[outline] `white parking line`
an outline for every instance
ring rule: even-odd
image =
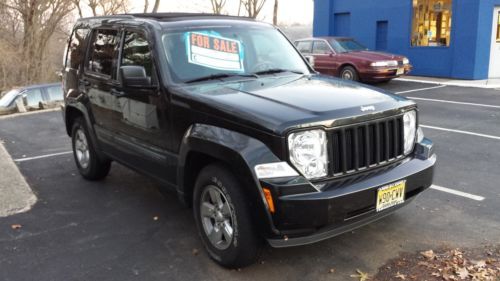
[[[485,134],[476,133],[468,131],[458,130],[439,127],[434,126],[424,125],[421,124],[420,127],[425,128],[431,129],[444,131],[457,133],[469,135],[477,136],[491,139],[500,140],[500,136],[489,135]]]
[[[436,102],[448,103],[453,104],[468,105],[482,107],[493,108],[500,109],[500,106],[496,105],[480,104],[476,103],[462,102],[452,101],[446,100],[434,99],[415,97],[408,97],[406,98],[417,100],[429,101]]]
[[[401,94],[415,92],[428,90],[440,88],[447,87],[446,85],[440,85],[438,86],[429,87],[410,90],[405,91],[395,92],[395,94]]]
[[[50,154],[37,156],[31,157],[22,158],[18,159],[14,159],[15,162],[21,162],[33,160],[40,159],[57,156],[69,154],[74,153],[71,151],[65,151],[67,152],[62,152]]]
[[[470,199],[478,201],[483,201],[485,198],[481,196],[475,195],[468,193],[452,189],[436,185],[433,185],[429,188],[436,190],[452,194]]]

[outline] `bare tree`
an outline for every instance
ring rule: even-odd
[[[14,35],[16,40],[17,47],[20,51],[16,53],[19,64],[23,66],[18,70],[19,82],[25,84],[30,84],[35,82],[39,82],[42,78],[46,67],[43,63],[47,47],[53,35],[59,27],[64,18],[68,16],[74,8],[70,0],[4,0],[0,4],[8,13],[12,14],[20,20],[21,25],[20,35]]]
[[[226,3],[226,0],[209,0],[211,1],[212,9],[213,13],[216,14],[222,14],[222,11]]]
[[[276,27],[278,23],[278,8],[279,6],[278,1],[280,0],[274,0],[273,17],[273,23]]]
[[[266,1],[267,0],[240,0],[244,7],[247,13],[248,17],[252,18],[256,18],[258,16],[262,9]]]
[[[160,0],[155,0],[155,3],[153,8],[152,13],[157,13],[158,11],[159,6],[160,2]]]
[[[149,1],[147,0],[145,0],[144,7],[144,8],[143,12],[146,13],[148,12],[149,5]]]

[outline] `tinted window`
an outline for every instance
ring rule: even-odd
[[[150,49],[146,38],[144,34],[135,32],[126,32],[123,47],[123,53],[121,61],[121,65],[127,66],[128,65],[135,65],[144,67],[148,76],[151,76],[152,71],[153,67]]]
[[[63,95],[61,86],[52,86],[54,87],[49,87],[45,90],[47,90],[48,97],[50,101],[64,100],[63,99]]]
[[[311,53],[312,41],[299,41],[297,45],[298,50],[302,53]]]
[[[83,60],[85,56],[85,39],[90,30],[86,29],[76,29],[73,33],[70,39],[66,60],[66,66],[75,69],[79,69]]]
[[[316,54],[328,54],[331,52],[330,48],[326,42],[322,41],[315,41],[313,47],[313,53]]]
[[[43,97],[42,94],[41,89],[37,88],[33,89],[28,89],[25,94],[26,96],[27,101],[27,105],[30,106],[38,107],[39,103],[39,102],[43,101]]]
[[[88,70],[101,74],[110,76],[115,77],[116,69],[119,40],[118,32],[115,30],[98,30],[94,31],[90,47],[90,50],[88,66]]]

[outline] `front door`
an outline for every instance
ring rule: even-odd
[[[153,61],[152,51],[145,31],[134,29],[126,29],[124,32],[119,66],[136,66],[143,67],[152,87],[137,88],[133,87],[125,87],[122,83],[113,89],[118,93],[117,103],[119,107],[119,118],[114,119],[113,126],[117,132],[114,139],[120,146],[121,151],[120,155],[127,155],[125,161],[148,172],[153,176],[168,182],[172,182],[175,175],[172,169],[173,154],[168,152],[169,145],[168,130],[169,125],[168,120],[168,97],[160,92],[158,77]],[[119,71],[119,80],[123,79]]]
[[[490,59],[489,74],[489,78],[500,78],[500,7],[496,7],[494,10],[494,15],[492,33],[492,41]]]

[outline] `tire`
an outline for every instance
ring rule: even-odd
[[[80,173],[85,179],[95,181],[104,179],[109,173],[111,166],[111,160],[103,160],[99,159],[94,146],[90,140],[88,130],[84,121],[82,118],[76,118],[72,127],[72,143],[73,153],[76,165]]]
[[[210,257],[223,267],[230,268],[240,268],[254,263],[259,256],[262,243],[260,239],[255,232],[246,199],[244,195],[240,184],[229,170],[220,164],[211,164],[201,170],[196,181],[193,199],[193,208],[195,220],[200,237]],[[231,228],[221,227],[229,225]],[[232,230],[232,237],[230,234]]]
[[[343,67],[340,73],[340,78],[351,81],[359,81],[359,76],[355,68],[351,66],[346,66],[344,67]]]

